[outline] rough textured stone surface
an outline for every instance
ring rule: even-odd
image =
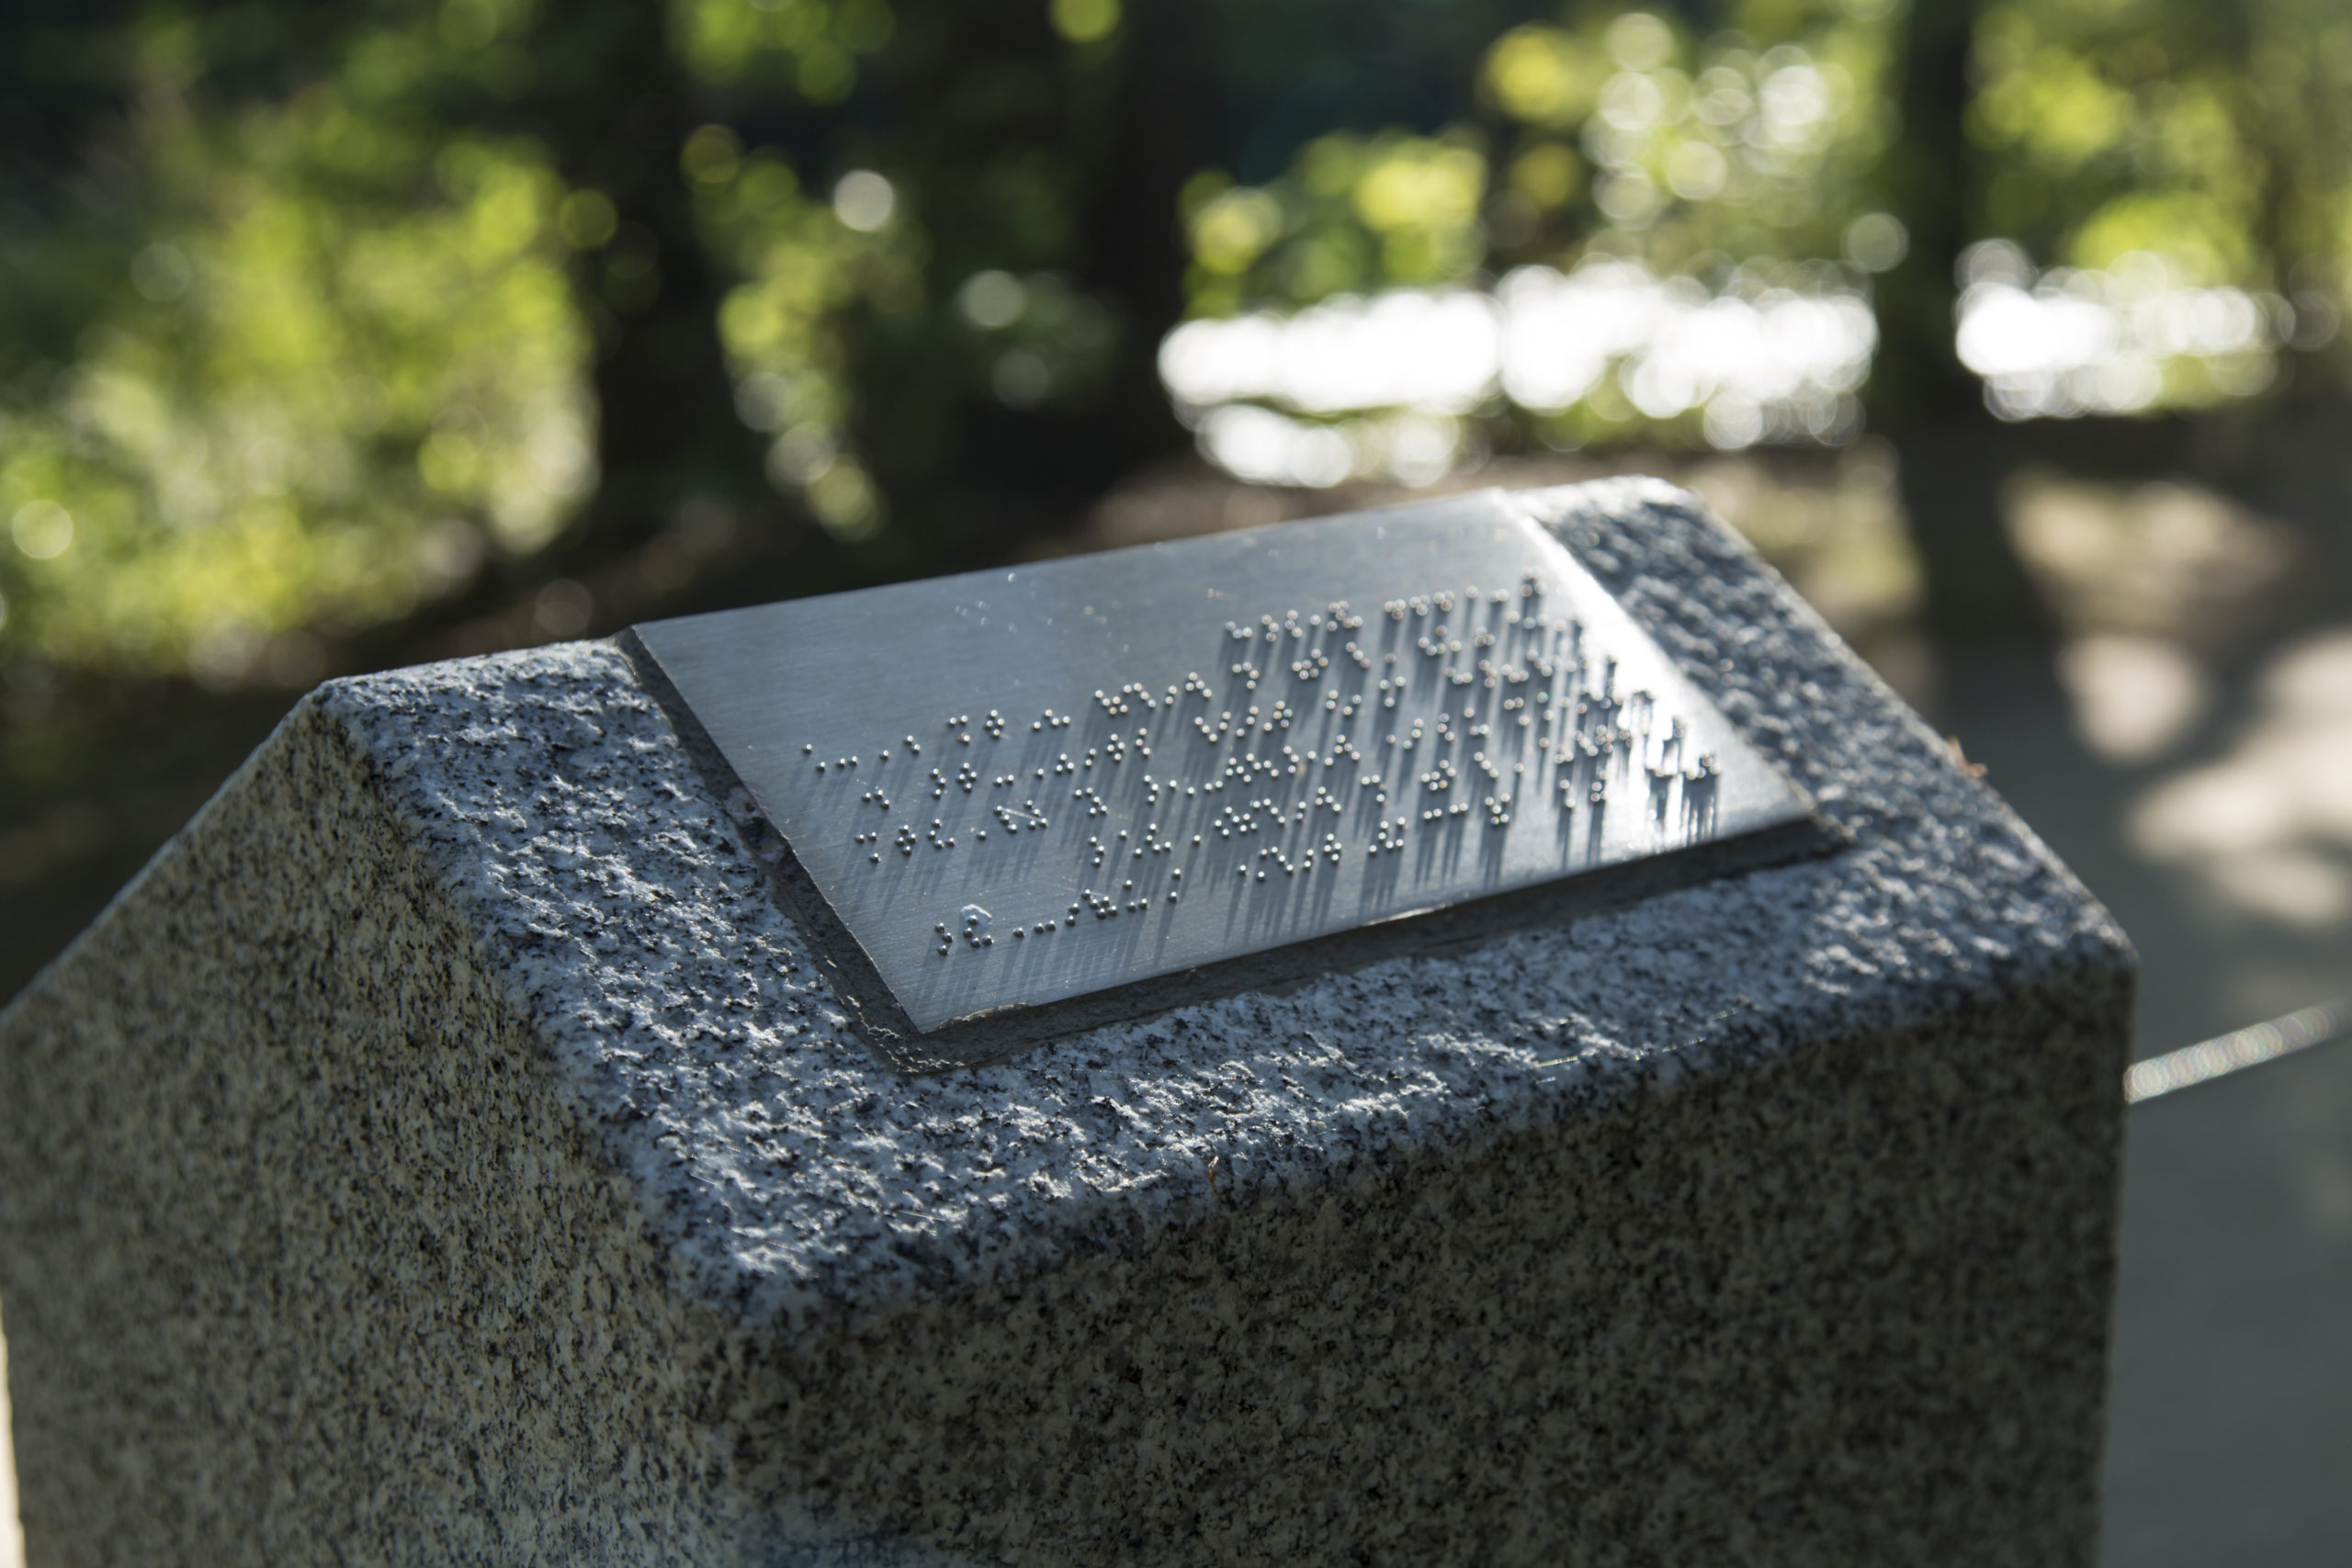
[[[2120,935],[2064,868],[1740,545],[1675,491],[1626,481],[1547,495],[1563,538],[1856,840],[1850,851],[1446,956],[1411,959],[1106,1029],[954,1077],[896,1078],[849,1037],[767,885],[757,838],[708,793],[615,649],[579,644],[324,686],[0,1022],[0,1268],[31,1562],[919,1563],[2090,1562],[2132,959]]]

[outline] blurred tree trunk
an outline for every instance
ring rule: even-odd
[[[738,417],[716,319],[725,283],[695,233],[689,190],[679,170],[679,152],[700,118],[665,34],[666,8],[626,0],[600,0],[565,14],[567,74],[537,96],[537,131],[557,153],[568,182],[601,188],[614,201],[619,225],[610,244],[578,257],[580,294],[599,337],[593,387],[599,409],[599,488],[575,538],[574,549],[629,543],[658,528],[682,499],[702,497],[766,505],[775,500],[763,477],[763,443]]]
[[[1970,0],[1914,0],[1905,33],[1900,142],[1890,161],[1890,197],[1912,241],[1906,262],[1882,278],[1879,314],[1882,341],[1872,388],[1873,412],[1898,452],[1902,496],[1926,573],[1925,627],[1940,652],[1996,641],[2040,652],[2054,642],[2054,626],[2002,526],[2001,497],[2017,434],[1990,416],[1977,378],[1957,361],[1954,341],[1959,263],[1981,203],[1965,128],[1975,8]]]
[[[1121,469],[1185,449],[1189,441],[1173,416],[1157,372],[1157,344],[1182,318],[1187,247],[1178,231],[1178,196],[1186,179],[1216,162],[1220,106],[1210,29],[1216,18],[1215,9],[1198,0],[1134,0],[1121,71],[1120,103],[1111,175],[1098,183],[1085,220],[1097,278],[1122,294],[1130,336],[1104,400],[1122,436]]]

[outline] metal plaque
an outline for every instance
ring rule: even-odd
[[[958,1029],[1417,915],[1812,821],[1808,807],[1555,539],[1502,492],[649,624],[636,634],[703,733],[789,848],[791,879],[833,938],[855,1006],[886,1057],[910,1068],[983,1059],[1019,1041]]]

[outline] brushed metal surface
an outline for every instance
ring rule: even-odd
[[[649,624],[636,633],[917,1032],[1077,996],[1809,818],[1808,807],[1565,549],[1499,491],[1426,504]]]

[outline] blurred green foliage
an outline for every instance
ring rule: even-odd
[[[2352,12],[2328,0],[2254,0],[2222,7],[2147,0],[1992,0],[1978,17],[1975,53],[1981,88],[1971,107],[1967,130],[1990,167],[1980,220],[1989,232],[2019,238],[2035,253],[2085,267],[2104,267],[2133,251],[2159,254],[2194,283],[2281,288],[2297,280],[2341,288],[2352,234]],[[2294,281],[2286,275],[2304,260],[2315,265]]]
[[[1071,90],[1117,66],[1121,13],[1112,0],[1035,8],[984,6],[903,28],[885,0],[676,0],[662,10],[610,0],[556,14],[523,0],[309,6],[255,4],[199,14],[151,5],[0,20],[0,54],[72,135],[15,149],[0,247],[0,649],[72,668],[195,674],[219,684],[264,676],[284,638],[331,641],[496,578],[528,582],[542,552],[624,553],[718,507],[787,541],[804,517],[842,545],[890,544],[873,570],[954,545],[956,462],[970,429],[1016,411],[1044,419],[1100,401],[1120,339],[1116,310],[1076,280],[1088,156],[1071,146],[1109,103]],[[886,539],[889,493],[930,504],[905,541]],[[933,101],[926,115],[896,121],[870,107],[897,93]],[[854,562],[819,560],[810,587],[861,576]]]
[[[2352,246],[2352,13],[2322,0],[2264,0],[2227,8],[2158,0],[1925,0],[1916,14],[1897,0],[1730,0],[1701,7],[1589,5],[1507,28],[1486,50],[1456,118],[1422,135],[1338,131],[1304,143],[1276,176],[1250,186],[1209,170],[1185,187],[1191,312],[1211,317],[1400,288],[1477,284],[1516,266],[1630,259],[1656,275],[1747,291],[1790,261],[1842,263],[1852,288],[1889,292],[1896,367],[1871,388],[1881,417],[1951,417],[1951,375],[1923,375],[1922,358],[1950,363],[1954,292],[1967,241],[2005,236],[2052,273],[2048,290],[2148,310],[2163,290],[2225,287],[2288,300],[2276,326],[2245,352],[2177,354],[2135,409],[2162,411],[2244,398],[2267,385],[2279,358],[2304,389],[2340,388],[2343,367],[2334,339]],[[1689,440],[1690,421],[1630,419],[1615,405],[1597,423],[1580,411],[1520,425],[1565,439]],[[1934,90],[1941,74],[1962,87],[1944,103]],[[1915,257],[1909,215],[1931,241]],[[1592,399],[1624,403],[1609,382]]]
[[[1487,259],[1482,213],[1488,178],[1487,161],[1476,134],[1457,129],[1437,139],[1387,131],[1369,137],[1341,132],[1322,136],[1303,149],[1287,175],[1265,187],[1238,187],[1219,172],[1207,172],[1187,184],[1182,211],[1194,263],[1188,278],[1191,310],[1196,315],[1221,316],[1269,301],[1301,304],[1383,287],[1457,283],[1472,276]]]
[[[594,412],[582,378],[592,350],[555,220],[567,193],[544,151],[526,139],[450,132],[400,110],[436,68],[440,29],[370,36],[334,76],[289,97],[207,113],[188,93],[189,29],[159,25],[138,34],[140,100],[121,136],[119,207],[95,203],[7,245],[8,296],[18,312],[85,304],[69,344],[33,331],[8,334],[0,502],[17,549],[0,555],[9,643],[69,663],[241,672],[267,637],[307,624],[364,625],[402,614],[469,572],[487,545],[523,554],[544,547],[594,482]],[[90,289],[93,270],[115,286]]]
[[[1889,77],[1897,34],[1887,4],[1752,3],[1728,5],[1702,34],[1649,10],[1584,8],[1570,25],[1521,24],[1484,51],[1468,114],[1435,136],[1329,134],[1305,145],[1280,178],[1255,189],[1204,173],[1186,191],[1193,311],[1212,315],[1266,301],[1301,304],[1375,288],[1460,282],[1487,270],[1533,260],[1568,266],[1589,254],[1642,260],[1662,274],[1718,268],[1757,257],[1837,257],[1850,224],[1871,210],[1876,167],[1897,129]]]
[[[1288,310],[1390,288],[1478,285],[1520,265],[1571,272],[1588,262],[1635,263],[1647,275],[1747,297],[1856,288],[1901,260],[1908,240],[1901,221],[1880,208],[1884,160],[1899,126],[1892,84],[1902,31],[1891,0],[1737,0],[1709,8],[1703,23],[1643,6],[1578,6],[1563,21],[1510,26],[1482,49],[1457,119],[1430,134],[1332,132],[1305,144],[1275,179],[1248,186],[1209,170],[1185,187],[1191,314],[1217,318],[1250,309]],[[1639,355],[1628,355],[1566,409],[1489,410],[1479,436],[1487,446],[1645,440],[1684,446],[1702,425],[1689,400],[1646,416],[1627,394]],[[1320,416],[1349,433],[1362,428],[1350,412]],[[1802,276],[1779,263],[1826,261]]]
[[[789,92],[813,105],[835,105],[849,96],[856,82],[856,58],[885,48],[896,31],[896,17],[885,0],[783,0],[772,5],[750,5],[741,0],[675,0],[670,9],[676,48],[688,71],[697,79],[718,86],[765,85]]]
[[[742,279],[724,296],[718,330],[737,384],[737,407],[747,425],[779,434],[769,465],[778,482],[802,493],[821,522],[845,539],[869,538],[882,525],[881,502],[870,476],[855,457],[842,451],[842,426],[850,406],[846,349],[837,326],[844,309],[864,299],[905,304],[922,297],[919,255],[905,224],[895,221],[896,196],[885,178],[867,170],[844,178],[845,201],[831,204],[806,196],[789,163],[770,151],[745,156],[734,132],[714,124],[698,129],[685,142],[681,167],[695,188],[695,213],[705,243]]]
[[[452,603],[559,592],[544,633],[744,592],[798,592],[1001,557],[1147,460],[1185,446],[1151,372],[1155,344],[1180,320],[1611,259],[1723,288],[1765,263],[1818,262],[1880,293],[1903,366],[1949,361],[1954,263],[1967,240],[2010,236],[2037,262],[2098,269],[2152,254],[2183,281],[2278,291],[2295,306],[2288,392],[2335,385],[2332,327],[2352,255],[2352,15],[2324,0],[1693,0],[1671,6],[1516,0],[349,0],[344,4],[26,0],[0,29],[0,656],[76,669],[191,673],[225,683],[313,669],[277,655]],[[1900,374],[1873,384],[1882,417],[1953,413]],[[1567,420],[1495,433],[1500,443],[1588,427]]]
[[[1573,261],[1581,247],[1640,258],[1660,272],[1703,271],[1710,262],[1838,256],[1848,227],[1871,209],[1877,163],[1893,139],[1896,118],[1889,80],[1895,35],[1886,4],[1788,4],[1764,0],[1727,6],[1713,29],[1698,36],[1643,10],[1592,17],[1578,28],[1523,28],[1503,38],[1487,58],[1483,85],[1512,129],[1500,158],[1510,173],[1495,215],[1498,253],[1512,260]]]

